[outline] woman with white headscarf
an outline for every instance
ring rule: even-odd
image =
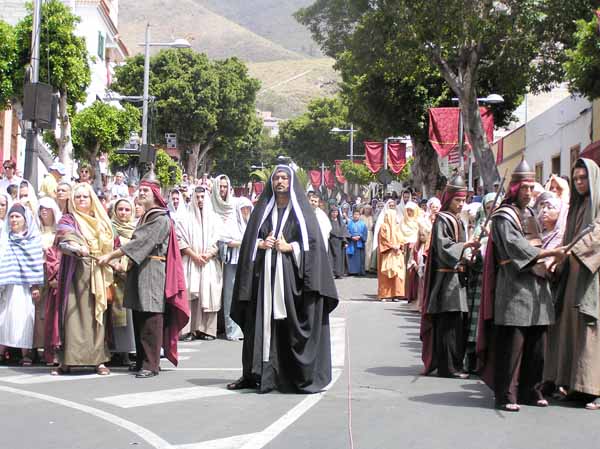
[[[38,228],[32,215],[28,208],[20,204],[14,204],[9,210],[4,224],[5,228],[0,239],[0,357],[4,357],[5,347],[21,348],[23,357],[21,363],[25,366],[31,365],[31,359],[28,354],[33,344],[33,338],[35,318],[35,309],[34,302],[40,301],[41,295],[40,290],[44,280],[43,261],[43,251]]]
[[[35,322],[33,348],[38,349],[45,348],[46,320],[46,311],[48,295],[51,288],[49,279],[52,278],[54,286],[57,286],[56,279],[56,272],[51,274],[52,260],[57,256],[48,253],[52,253],[56,232],[56,227],[62,215],[56,202],[51,196],[45,196],[40,199],[37,215],[44,257],[44,269],[46,278],[40,301],[35,303]],[[50,264],[47,263],[50,259]]]
[[[240,327],[231,319],[230,314],[233,290],[239,254],[239,250],[246,228],[248,220],[253,209],[252,201],[245,197],[241,197],[236,200],[235,217],[235,221],[231,220],[224,233],[221,238],[221,242],[224,244],[222,257],[223,263],[223,307],[225,330],[227,340],[234,341],[243,339],[243,334]]]

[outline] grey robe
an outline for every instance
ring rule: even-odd
[[[429,297],[427,308],[427,314],[450,312],[468,312],[466,288],[460,285],[459,273],[453,272],[440,272],[439,269],[456,269],[462,258],[466,234],[462,220],[458,220],[447,213],[440,212],[433,226],[429,256],[432,257],[431,266]],[[458,229],[458,237],[456,234]]]
[[[152,259],[148,256],[162,256],[166,258],[171,221],[164,209],[151,209],[141,219],[129,242],[120,248],[134,263],[128,273],[125,292],[124,306],[136,311],[143,312],[163,313],[165,309],[165,298],[166,266],[164,260]]]
[[[496,279],[494,314],[494,323],[498,325],[528,327],[526,326],[549,325],[554,321],[554,310],[551,291],[548,280],[535,275],[530,271],[532,264],[541,250],[533,246],[527,241],[520,225],[506,215],[495,213],[492,219],[492,235],[496,260],[500,261],[511,260],[505,264],[499,264]]]

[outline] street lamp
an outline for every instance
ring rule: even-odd
[[[335,127],[330,130],[331,133],[349,133],[350,135],[350,152],[349,156],[351,161],[353,161],[354,155],[353,148],[354,132],[354,128],[352,122],[350,125],[350,129],[340,129],[339,127]]]
[[[144,43],[139,45],[145,47],[144,68],[143,105],[142,130],[142,145],[147,145],[147,132],[148,112],[149,90],[150,58],[150,47],[167,47],[180,49],[185,48],[190,48],[191,44],[185,39],[175,39],[174,41],[165,43],[150,43],[150,23],[146,25],[145,39]]]

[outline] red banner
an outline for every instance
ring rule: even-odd
[[[429,108],[429,140],[436,152],[442,157],[446,157],[452,149],[458,146],[458,138],[459,118],[460,110],[456,107],[450,108]],[[483,124],[484,131],[489,142],[493,142],[493,136],[494,124],[492,111],[487,108],[480,106],[480,112]],[[465,152],[467,152],[471,147],[468,137],[465,136]]]
[[[333,173],[330,169],[326,169],[324,172],[324,180],[325,186],[329,189],[333,189],[335,186],[335,177]],[[337,164],[336,166],[336,171],[337,169]]]
[[[496,163],[497,165],[503,162],[503,148],[504,138],[503,138],[498,141],[497,146]]]
[[[319,170],[309,170],[308,175],[309,173],[309,179],[310,183],[314,189],[318,189],[321,185],[322,180],[321,179],[321,171]]]
[[[337,181],[341,184],[345,184],[346,180],[342,172],[340,164],[341,164],[342,160],[336,160],[335,163],[335,177]]]
[[[406,164],[406,144],[401,142],[388,142],[388,167],[391,172],[397,175],[401,172],[403,168]]]
[[[366,156],[365,163],[368,168],[372,173],[376,173],[380,171],[383,167],[384,163],[383,156],[383,150],[384,142],[377,142],[365,141],[365,154]]]

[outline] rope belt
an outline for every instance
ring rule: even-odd
[[[502,266],[509,264],[512,261],[509,259],[505,260],[501,260],[497,263]]]
[[[166,261],[166,257],[164,256],[154,256],[152,255],[147,257],[150,259],[155,260]]]
[[[440,268],[435,270],[438,272],[445,273],[461,273],[465,270],[458,269],[446,268]]]

